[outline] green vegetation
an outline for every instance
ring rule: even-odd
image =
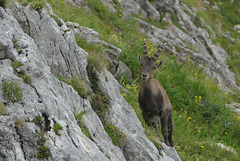
[[[91,97],[91,102],[90,102],[93,109],[97,114],[99,117],[100,118],[105,130],[108,134],[112,140],[114,145],[119,146],[121,146],[121,144],[125,139],[126,136],[125,135],[122,131],[105,119],[106,114],[109,112],[109,102],[110,104],[109,98],[104,95],[104,94],[98,86],[98,79],[99,81],[97,74],[94,72],[93,67],[95,67],[92,63],[88,63],[87,69],[88,77],[91,83],[91,87],[93,91],[94,94]]]
[[[30,76],[28,74],[27,75],[25,71],[19,68],[20,67],[24,65],[24,64],[19,62],[15,60],[14,62],[13,60],[12,66],[14,70],[14,71],[17,75],[19,77],[23,78],[24,83],[31,85],[32,84],[32,80]]]
[[[13,46],[17,51],[20,55],[22,51],[23,50],[19,49],[19,46],[17,42],[20,40],[16,39],[12,39],[13,45],[15,46]]]
[[[22,98],[22,90],[15,82],[11,81],[3,80],[2,86],[3,94],[5,97],[9,102],[14,102],[12,103],[20,101]]]
[[[213,80],[209,79],[203,71],[192,64],[181,64],[177,62],[177,57],[175,56],[170,57],[166,54],[162,54],[161,59],[164,59],[164,63],[158,71],[156,71],[155,76],[161,83],[166,90],[173,106],[174,132],[174,145],[182,160],[239,160],[239,154],[238,156],[240,142],[239,137],[240,127],[239,129],[240,119],[229,109],[224,107],[224,104],[232,101],[232,98],[228,96],[228,93],[225,93],[220,90]],[[128,91],[122,94],[125,98],[132,106],[145,129],[145,132],[149,139],[156,144],[156,140],[158,136],[155,130],[147,126],[144,121],[138,103],[137,98],[139,86],[138,81],[134,84],[124,84]],[[215,144],[217,143],[222,143],[227,146],[234,148],[238,153],[236,154],[221,148]]]
[[[89,43],[85,40],[80,37],[81,36],[76,36],[76,40],[79,46],[80,46],[89,53],[88,58],[88,65],[92,67],[94,67],[100,72],[104,70],[105,68],[108,69],[109,67],[109,63],[106,59],[103,53],[104,53],[104,48],[102,44]]]
[[[70,85],[74,88],[74,90],[78,92],[79,95],[83,98],[87,98],[88,95],[91,95],[91,91],[87,90],[87,86],[85,82],[81,76],[77,76],[73,77],[70,79],[68,79],[60,75],[56,77],[58,78],[58,79]]]
[[[6,7],[7,0],[0,0],[0,6],[4,8]]]
[[[63,24],[61,20],[56,16],[54,15],[50,15],[57,23],[60,28]]]
[[[112,124],[108,122],[105,120],[104,124],[104,128],[105,130],[108,134],[112,140],[114,145],[119,146],[121,146],[121,142],[125,140],[126,136],[122,131]]]
[[[59,124],[57,123],[54,123],[53,129],[56,134],[60,136],[61,136],[60,132],[58,131],[61,130],[64,128]]]
[[[82,119],[82,116],[88,112],[86,111],[82,111],[81,113],[77,114],[75,109],[74,113],[75,119],[76,117],[77,122],[80,127],[82,131],[86,136],[92,140],[93,139],[89,131],[89,130],[85,124]]]
[[[33,120],[33,121],[37,126],[41,127],[43,122],[42,117],[40,116],[35,116]]]
[[[9,114],[5,106],[0,103],[0,115],[9,115]]]
[[[38,151],[37,158],[40,159],[40,160],[49,158],[51,154],[49,148],[46,146],[42,146],[42,147],[38,149]]]
[[[189,61],[182,64],[178,62],[176,56],[170,56],[167,54],[162,54],[160,59],[164,59],[164,63],[158,71],[156,71],[155,76],[161,83],[167,92],[174,108],[173,112],[174,126],[174,145],[182,160],[229,160],[234,161],[240,160],[240,141],[239,137],[240,129],[240,118],[226,107],[223,105],[235,101],[239,101],[239,95],[232,96],[227,93],[222,92],[215,83],[204,74],[202,70],[193,65]],[[90,14],[81,7],[73,7],[64,1],[46,0],[53,8],[54,13],[60,17],[65,21],[70,21],[75,22],[82,26],[88,27],[93,29],[99,33],[101,39],[122,49],[122,53],[120,59],[132,70],[135,82],[131,84],[123,84],[129,91],[122,94],[126,100],[131,104],[135,111],[145,130],[147,137],[159,148],[159,138],[156,130],[146,125],[142,117],[141,111],[138,104],[137,98],[139,85],[140,65],[137,59],[137,54],[142,52],[142,41],[145,36],[139,32],[139,25],[135,19],[121,20],[121,9],[116,13],[111,13],[100,1],[94,0],[87,0],[88,5],[91,10],[92,14]],[[182,0],[186,5],[198,8],[197,17],[192,21],[198,26],[205,25],[209,25],[215,33],[227,33],[235,39],[235,44],[230,43],[230,40],[221,37],[217,35],[217,39],[212,41],[217,45],[221,45],[230,55],[228,62],[231,70],[236,74],[236,81],[239,86],[240,78],[240,58],[239,53],[240,49],[239,34],[233,28],[234,25],[240,24],[239,13],[239,2],[235,0],[232,3],[227,0],[210,0],[211,4],[208,5],[201,1],[197,0]],[[89,58],[88,75],[91,82],[91,87],[94,93],[91,104],[101,119],[106,130],[110,136],[117,130],[106,122],[104,116],[108,111],[109,101],[107,97],[102,94],[97,85],[98,79],[92,68],[94,67],[100,72],[102,64],[97,67],[98,62],[94,61]],[[87,41],[76,38],[78,45],[86,50],[89,54],[96,53],[101,56],[103,48],[99,46],[88,44]],[[236,154],[219,147],[215,143],[221,143],[236,150]],[[173,23],[178,27],[180,27],[174,14],[170,12]],[[214,2],[217,2],[220,10],[213,9]],[[148,43],[149,49],[156,50],[153,44]],[[158,24],[163,27],[169,24]],[[114,132],[107,130],[109,126]],[[115,134],[116,137],[122,134]]]
[[[30,3],[31,9],[38,11],[39,11],[44,8],[45,5],[43,0],[39,0],[33,1],[31,0],[31,5]]]

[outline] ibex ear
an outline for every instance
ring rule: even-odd
[[[140,61],[141,63],[142,58],[140,54],[138,54],[139,63]]]
[[[159,62],[154,66],[154,69],[156,69],[162,65],[163,64],[163,60]]]

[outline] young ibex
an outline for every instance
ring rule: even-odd
[[[139,91],[138,99],[140,107],[141,108],[143,117],[146,123],[154,125],[156,128],[158,125],[159,121],[161,121],[161,130],[166,144],[173,147],[172,134],[173,130],[172,111],[172,106],[166,92],[159,82],[155,79],[153,78],[154,72],[154,70],[161,66],[163,62],[164,61],[159,61],[161,62],[157,63],[158,58],[161,52],[162,48],[159,48],[152,58],[148,57],[148,52],[146,44],[146,40],[144,38],[143,47],[143,59],[139,53],[138,56],[141,66],[141,83]]]

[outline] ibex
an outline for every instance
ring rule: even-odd
[[[154,125],[157,129],[159,121],[161,121],[161,129],[166,145],[171,146],[173,147],[172,134],[173,130],[172,111],[172,106],[165,90],[161,85],[158,80],[154,79],[153,77],[155,69],[156,69],[162,65],[163,61],[161,61],[157,63],[158,58],[163,48],[159,48],[157,52],[151,58],[148,56],[148,52],[146,44],[146,40],[144,38],[143,47],[143,59],[140,54],[138,54],[138,58],[140,62],[141,66],[141,83],[139,91],[138,99],[140,107],[141,108],[143,117],[146,123],[149,124]]]

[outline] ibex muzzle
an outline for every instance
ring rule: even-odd
[[[141,108],[143,117],[146,123],[155,125],[157,127],[160,120],[161,122],[161,130],[164,137],[165,143],[169,146],[173,146],[172,135],[173,130],[172,113],[172,106],[166,92],[159,82],[155,79],[153,77],[155,69],[156,69],[162,65],[163,61],[161,61],[157,63],[158,58],[163,48],[159,48],[157,52],[155,53],[153,57],[149,58],[146,44],[146,40],[144,38],[143,49],[143,58],[142,58],[139,53],[138,57],[141,65],[141,83],[139,91],[138,99],[140,107]]]

